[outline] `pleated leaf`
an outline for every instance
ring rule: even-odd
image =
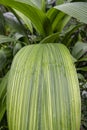
[[[7,97],[7,108],[8,118],[9,130],[79,130],[80,128],[80,95],[78,82],[77,78],[77,74],[75,68],[71,59],[72,59],[69,52],[64,45],[60,44],[53,44],[49,43],[51,44],[44,44],[32,45],[25,47],[18,52],[14,59],[11,69],[9,79]]]
[[[54,7],[57,9],[64,12],[65,13],[79,20],[79,21],[87,24],[87,2],[76,2],[72,3],[68,3]]]

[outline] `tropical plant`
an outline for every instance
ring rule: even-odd
[[[79,85],[78,85],[76,72],[70,55],[67,49],[61,44],[55,44],[57,43],[51,44],[52,43],[48,44],[44,44],[32,45],[25,47],[18,53],[14,59],[10,72],[10,78],[8,86],[7,101],[7,105],[9,129],[12,130],[16,129],[20,130],[23,129],[27,130],[32,129],[36,130],[41,129],[41,130],[48,129],[52,130],[57,129],[71,130],[71,129],[75,130],[79,130],[80,128],[80,100]],[[73,96],[77,94],[77,97]]]
[[[21,22],[18,16],[19,14],[22,19],[23,19],[27,26],[30,30],[31,34],[27,35],[27,39],[30,35],[30,37],[35,36],[35,39],[33,43],[41,43],[38,45],[31,45],[28,47],[26,47],[19,52],[15,58],[12,67],[10,74],[8,91],[7,97],[8,99],[8,122],[10,130],[18,129],[17,130],[26,129],[34,127],[34,129],[49,129],[53,130],[58,128],[63,130],[79,130],[80,124],[80,101],[78,85],[77,81],[76,72],[74,71],[74,67],[71,61],[70,55],[66,48],[63,45],[59,44],[51,44],[50,43],[61,42],[67,46],[69,49],[72,39],[69,41],[72,35],[78,28],[82,26],[82,24],[75,26],[70,27],[66,32],[64,28],[70,20],[72,16],[76,18],[82,22],[87,23],[86,13],[87,7],[87,3],[71,3],[58,6],[52,8],[46,12],[45,4],[45,0],[41,1],[37,0],[35,1],[21,0],[23,1],[17,0],[1,0],[0,3],[11,8],[11,11],[16,15],[20,22]],[[53,100],[51,99],[52,95],[52,94],[51,90],[53,86],[53,92],[54,90],[58,90],[59,94],[59,100],[57,93],[53,94]],[[48,111],[44,112],[47,107],[48,110],[48,105],[50,106],[50,110],[47,117],[47,112]],[[66,118],[68,110],[68,109],[71,111],[67,118],[65,123],[64,117],[65,118]],[[30,96],[30,94],[31,93],[26,93],[31,90],[31,85],[33,88],[32,95]],[[65,89],[64,88],[65,83],[69,85],[69,87]],[[41,82],[44,83],[41,87],[41,88],[45,87],[45,88],[40,90],[40,86]],[[34,105],[34,98],[36,99],[39,104],[35,103]],[[25,85],[27,86],[29,81],[30,81],[30,85],[24,89]],[[30,101],[31,107],[28,108],[27,105]],[[74,73],[74,78],[68,76]],[[45,92],[47,92],[47,96],[46,94],[47,99],[45,101]],[[70,72],[69,73],[66,64],[70,68]],[[30,74],[28,79],[28,73],[27,73],[30,69]],[[57,110],[61,111],[59,117]],[[61,90],[57,85],[57,84],[61,85]],[[60,122],[58,124],[57,126],[56,119]],[[56,103],[60,103],[60,107],[56,106],[58,104]],[[56,102],[54,105],[50,105],[55,101]],[[22,87],[20,92],[18,87]],[[30,110],[31,112],[31,116],[29,116],[29,112]],[[74,119],[74,115],[76,117],[75,121],[72,121]],[[22,110],[22,108],[23,108],[23,115],[21,114]],[[77,98],[73,97],[74,93]],[[21,106],[23,105],[24,107],[17,107],[20,105]],[[33,120],[30,120],[30,124],[28,124],[29,119]],[[36,107],[38,111],[36,115]],[[12,112],[14,116],[12,120]],[[39,89],[34,87],[36,86],[39,87]],[[64,104],[64,100],[67,105],[64,105]],[[29,100],[28,96],[32,98]],[[34,112],[35,110],[35,116],[33,116]],[[75,87],[72,92],[70,91]],[[58,116],[54,117],[56,113],[57,115]],[[56,52],[58,48],[59,52]],[[41,60],[41,57],[43,57],[43,60]],[[17,61],[18,63],[16,68],[16,65]],[[70,98],[70,95],[72,95],[72,98]],[[18,80],[15,81],[16,77]],[[25,95],[23,92],[26,91]],[[49,43],[49,44],[43,44],[45,43]],[[78,89],[78,91],[74,91],[77,89]],[[55,113],[52,113],[52,109],[53,111]],[[64,111],[63,107],[64,108],[66,108]],[[47,71],[47,75],[46,77],[46,73]],[[21,77],[25,75],[25,77]],[[41,81],[39,79],[41,77]],[[57,77],[59,77],[58,79],[57,81]],[[10,79],[11,77],[12,79],[11,81]],[[22,103],[22,99],[23,97],[23,101]],[[44,107],[43,109],[43,105],[44,103]],[[61,108],[63,104],[64,106]],[[17,117],[15,116],[17,113]],[[26,118],[26,122],[25,124],[25,120]],[[37,120],[35,123],[35,119]],[[48,121],[47,125],[46,121]],[[70,16],[66,15],[69,14]],[[71,83],[74,82],[75,84]],[[63,98],[61,97],[66,96]],[[23,62],[22,60],[23,57]],[[62,72],[61,70],[62,67]],[[62,80],[63,82],[60,81]],[[39,95],[38,93],[39,90]],[[69,95],[66,94],[68,93]],[[36,96],[33,95],[35,94]],[[37,97],[38,94],[38,99]],[[41,96],[41,101],[40,99]],[[58,99],[57,101],[55,100]],[[71,108],[72,105],[72,110]],[[71,122],[70,121],[71,118]]]

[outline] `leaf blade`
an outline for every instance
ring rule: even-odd
[[[62,11],[67,14],[79,20],[81,20],[79,21],[87,24],[87,2],[76,2],[72,3],[68,3],[61,5],[53,7],[61,11]]]

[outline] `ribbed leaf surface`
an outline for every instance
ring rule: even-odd
[[[79,130],[80,128],[80,97],[79,88],[76,71],[72,61],[69,53],[65,46],[61,44],[53,44],[49,43],[51,44],[45,44],[31,45],[23,48],[15,57],[11,68],[9,80],[7,98],[7,110],[8,116],[9,130]]]
[[[75,2],[73,3],[69,3],[60,5],[55,7],[57,9],[64,12],[65,13],[79,20],[81,20],[79,21],[87,24],[87,2]]]

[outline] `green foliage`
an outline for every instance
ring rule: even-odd
[[[15,40],[16,39],[12,38],[2,35],[0,35],[0,44],[11,42],[14,42]]]
[[[18,1],[14,1],[10,0],[11,1],[5,0],[6,1],[1,0],[0,3],[4,4],[4,5],[12,7],[19,11],[29,18],[34,25],[37,31],[42,34],[45,35],[51,34],[52,30],[51,32],[50,21],[49,20],[43,12],[37,8],[36,8],[33,6],[31,6],[31,1],[30,4],[26,4],[26,1],[25,3],[21,2],[19,2],[19,0]],[[46,29],[45,27],[46,25]]]
[[[78,73],[79,83],[80,81],[80,88],[81,96],[82,108],[81,106],[82,110],[82,119],[81,117],[82,121],[81,119],[82,129],[84,128],[84,130],[86,130],[87,128],[87,79],[86,81],[87,77],[87,43],[79,42],[77,42],[75,46],[74,46],[72,50],[72,54],[76,59],[76,61],[75,62]]]
[[[64,45],[55,43],[56,44],[50,43],[49,44],[45,44],[31,45],[24,47],[14,58],[10,72],[8,83],[7,100],[7,106],[8,118],[9,130],[16,130],[14,129],[21,130],[39,130],[37,129],[44,130],[48,129],[53,130],[72,130],[79,130],[80,128],[80,111],[81,113],[80,106],[80,96],[78,80],[76,71],[72,61],[71,56],[68,50]]]
[[[70,3],[64,4],[61,3],[64,3],[64,0],[60,1],[56,1],[57,6],[54,6],[56,7],[49,9],[46,13],[46,5],[47,5],[45,0],[0,0],[0,3],[5,6],[8,11],[2,13],[1,11],[0,16],[1,20],[2,19],[0,22],[0,35],[1,33],[0,40],[0,68],[0,77],[4,77],[4,76],[8,71],[10,68],[13,59],[17,52],[24,46],[29,44],[48,43],[61,43],[65,45],[69,48],[72,55],[77,59],[74,60],[78,72],[80,73],[79,75],[80,79],[82,74],[86,77],[83,73],[83,71],[87,71],[86,63],[87,61],[87,56],[85,53],[87,52],[86,47],[84,50],[84,46],[85,48],[87,43],[85,36],[86,38],[86,33],[84,29],[82,28],[86,27],[83,23],[87,23],[87,16],[86,18],[87,12],[87,3],[82,2],[74,3]],[[78,20],[73,20],[74,21],[73,23],[71,18],[72,16]],[[76,42],[81,41],[81,46]],[[79,22],[84,22],[81,24],[79,24]],[[60,5],[58,4],[62,4],[63,5]],[[71,1],[66,1],[69,2]],[[4,35],[6,36],[1,36]]]

